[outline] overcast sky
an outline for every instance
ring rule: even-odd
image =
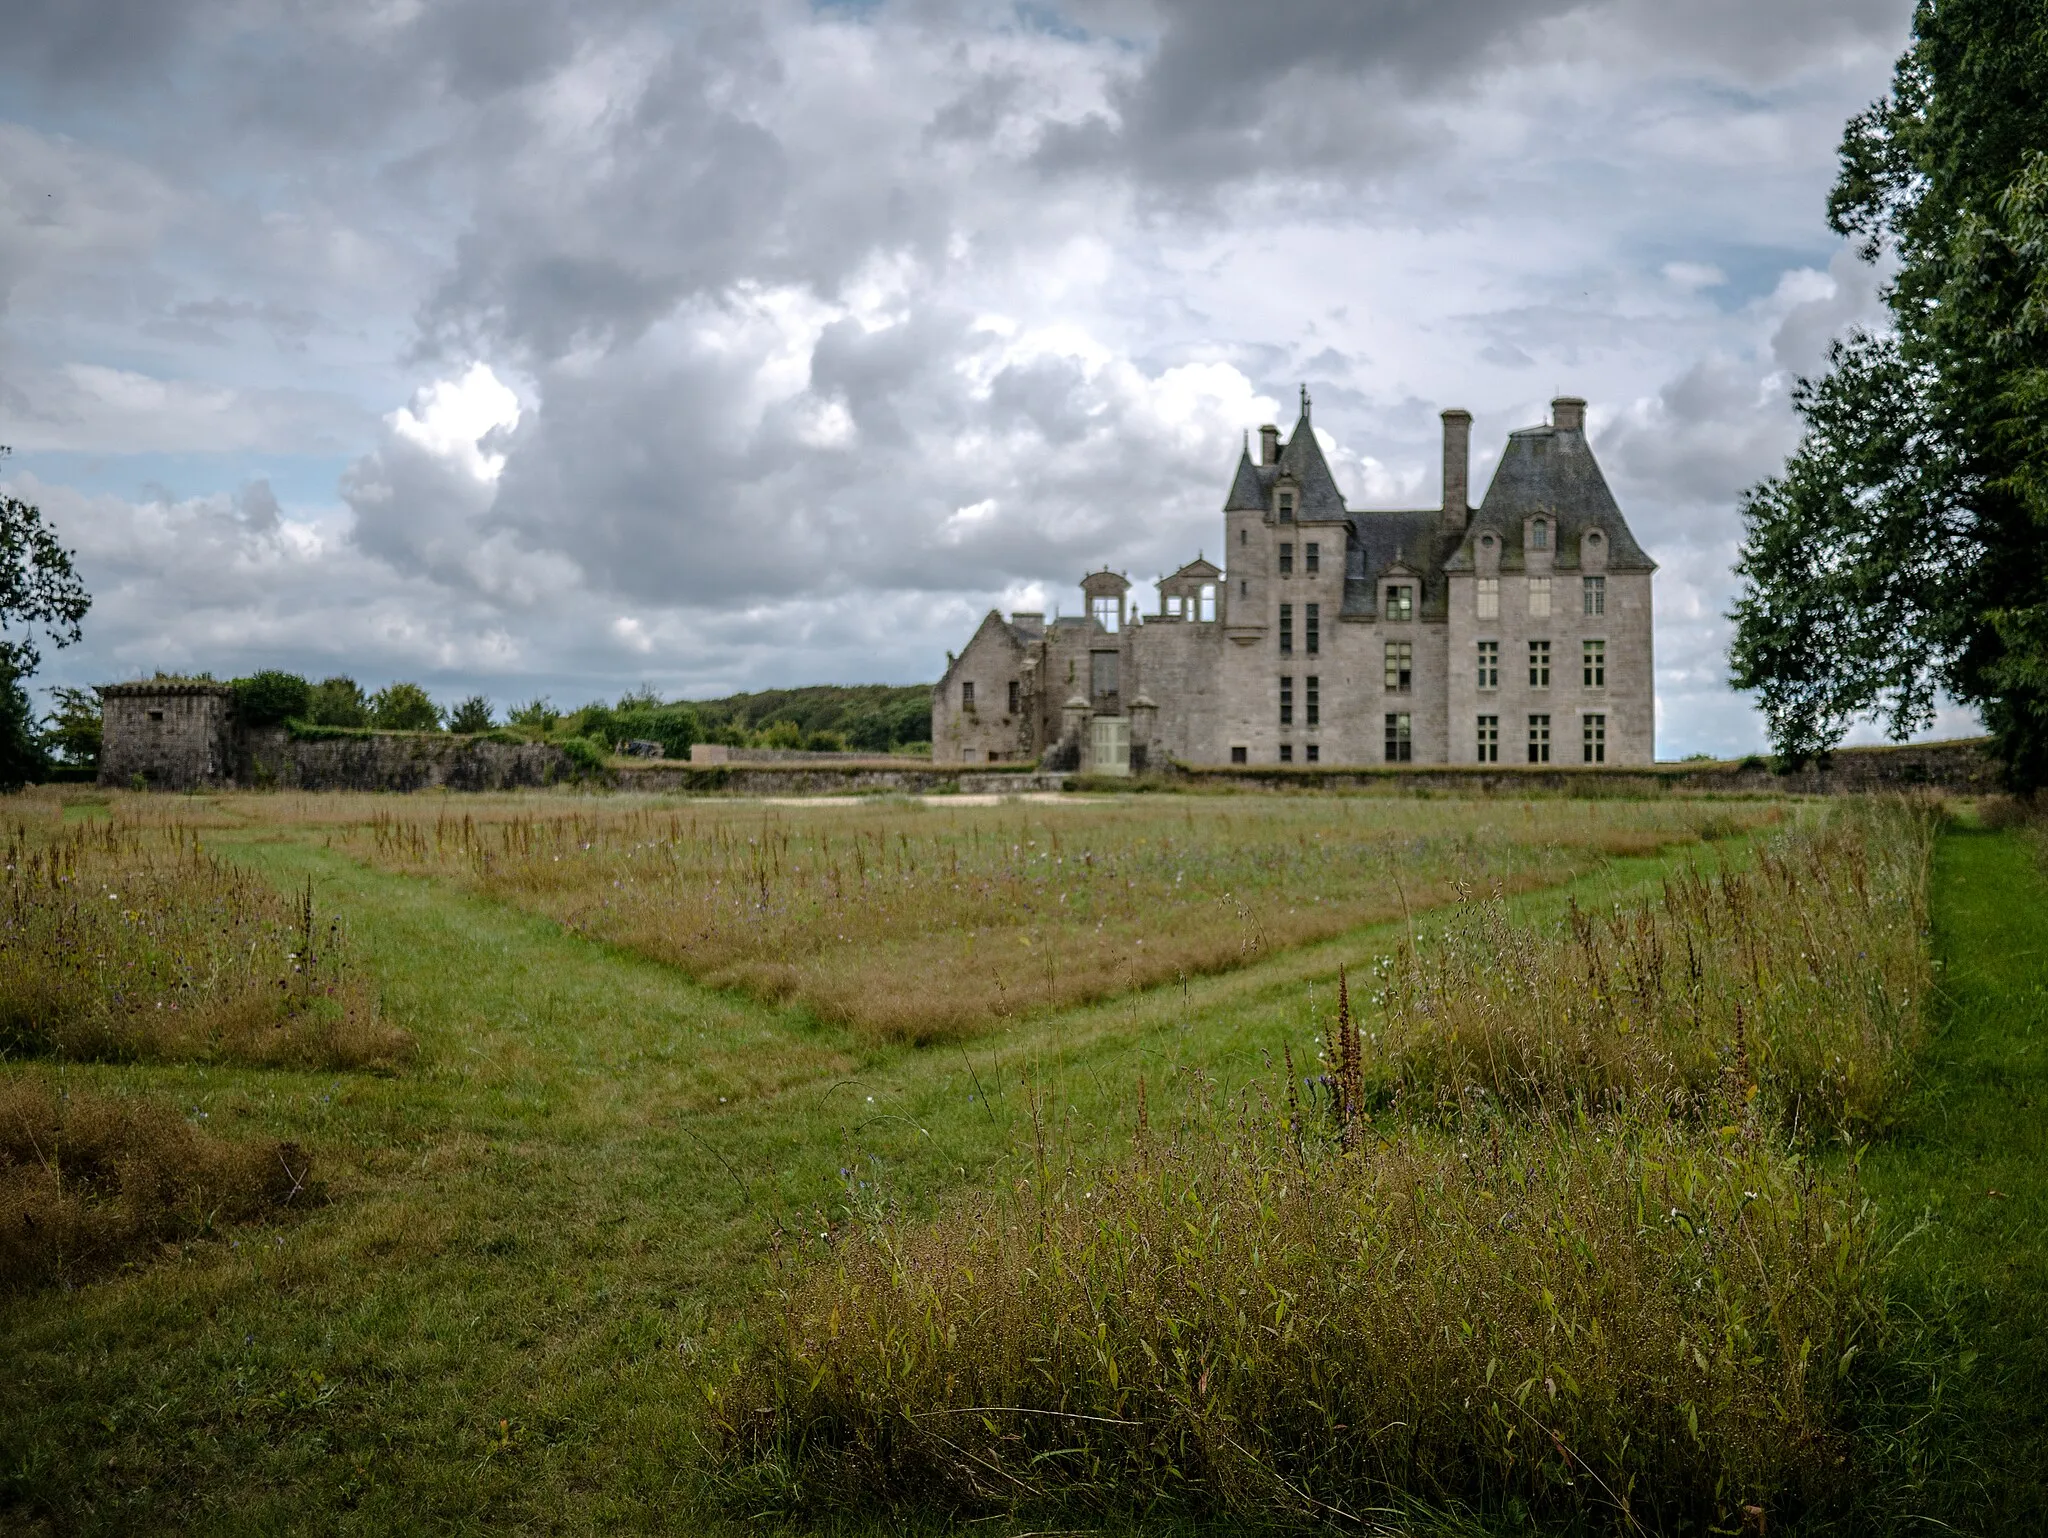
[[[1076,609],[1081,572],[1107,562],[1142,582],[1220,544],[1220,508],[1244,429],[1291,420],[1300,382],[1353,506],[1428,505],[1438,497],[1438,410],[1472,409],[1478,488],[1510,429],[1542,420],[1553,394],[1586,395],[1595,450],[1658,575],[1659,754],[1755,749],[1761,722],[1724,681],[1737,496],[1795,442],[1787,391],[1841,329],[1876,314],[1876,283],[1822,220],[1843,118],[1884,91],[1911,0],[1420,0],[799,4],[765,0],[12,0],[0,64],[0,441],[16,448],[0,474],[74,545],[95,600],[83,646],[47,654],[46,681],[108,681],[160,668],[418,679],[437,695],[580,702],[648,683],[671,695],[822,681],[931,681],[989,606]]]

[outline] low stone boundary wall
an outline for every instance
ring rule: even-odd
[[[383,733],[319,739],[293,738],[283,729],[244,732],[237,778],[240,785],[318,791],[373,791],[406,792],[428,789],[491,791],[552,785],[574,777],[575,767],[562,749],[542,744],[506,743],[470,737],[419,733]]]
[[[734,763],[697,766],[663,763],[615,765],[612,779],[618,789],[645,792],[723,793],[763,796],[786,796],[883,793],[926,794],[966,791],[1004,793],[1056,788],[1061,777],[1039,775],[1030,765],[1008,772],[979,768],[971,772],[921,761],[883,758],[824,765],[813,762]]]
[[[1544,793],[1578,796],[1637,796],[1670,793],[1822,795],[1929,789],[1967,795],[1993,794],[2001,789],[2001,766],[1987,751],[1988,738],[1922,744],[1838,749],[1825,760],[1796,771],[1778,773],[1764,760],[1676,762],[1637,767],[1466,765],[1395,768],[1325,766],[1175,766],[1161,778],[1190,787],[1299,791],[1332,790],[1514,795]],[[1109,788],[1114,782],[1088,781],[1088,789]]]

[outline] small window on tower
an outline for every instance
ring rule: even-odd
[[[1278,566],[1279,574],[1284,577],[1291,576],[1293,572],[1294,554],[1294,547],[1292,543],[1283,542],[1279,545]]]
[[[1289,523],[1294,522],[1294,499],[1291,493],[1284,492],[1279,495],[1278,502],[1278,513],[1279,521]]]
[[[1319,574],[1319,543],[1311,542],[1305,545],[1304,552],[1304,565],[1305,573],[1309,575]]]

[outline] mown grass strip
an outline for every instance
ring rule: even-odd
[[[1900,1249],[1891,1289],[1895,1309],[1911,1331],[1896,1389],[1902,1408],[1885,1432],[1895,1480],[1874,1518],[1887,1527],[1921,1511],[1966,1533],[2035,1534],[2048,1522],[2048,879],[2022,834],[1957,828],[1942,837],[1934,865],[1931,910],[1937,976],[1936,1023],[1900,1133],[1861,1158],[1864,1185],[1895,1224],[1925,1223]]]

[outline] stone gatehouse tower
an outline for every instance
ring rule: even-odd
[[[1276,426],[1262,426],[1260,455],[1242,454],[1224,504],[1223,567],[1200,558],[1159,581],[1159,613],[1132,615],[1124,576],[1103,569],[1083,578],[1084,614],[1046,622],[1042,613],[988,614],[933,693],[934,760],[941,763],[1027,761],[1115,774],[1168,759],[1197,764],[1646,764],[1655,760],[1652,561],[1634,539],[1585,440],[1583,399],[1559,397],[1548,424],[1513,431],[1481,505],[1468,505],[1470,413],[1443,411],[1443,495],[1440,507],[1404,511],[1348,510],[1316,441],[1305,391],[1298,422],[1283,447]]]

